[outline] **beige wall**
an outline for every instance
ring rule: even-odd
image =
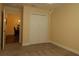
[[[32,11],[33,12],[42,13],[40,14],[45,13],[49,14],[49,11],[44,9],[37,8],[32,6],[26,6],[25,4],[23,11],[23,40],[22,41],[23,45],[27,45],[27,44],[29,40],[29,22]],[[49,26],[50,24],[50,17],[49,19]]]
[[[79,53],[79,4],[63,4],[63,5],[55,9],[52,14],[52,37],[51,41],[52,41],[61,45],[65,47],[67,47],[72,50]]]

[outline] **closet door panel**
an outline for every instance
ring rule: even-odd
[[[40,18],[40,41],[43,42],[47,42],[48,40],[48,19],[46,15],[42,16],[40,16],[41,20]]]
[[[40,33],[39,35],[40,31],[40,26],[39,28],[40,24],[40,20],[38,15],[32,15],[30,21],[30,32],[29,41],[33,43],[35,43],[39,42],[40,38]]]
[[[30,29],[29,34],[29,42],[32,43],[43,43],[48,41],[48,17],[46,15],[32,14],[31,17],[30,22],[30,26],[29,31]]]

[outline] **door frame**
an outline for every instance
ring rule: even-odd
[[[5,29],[4,24],[6,24],[6,19],[5,21],[6,17],[4,5],[2,5],[2,9],[1,14],[2,18],[1,16],[1,49],[4,50],[5,46]]]
[[[4,10],[6,6],[4,5],[2,5],[1,18],[1,50],[4,50],[5,48],[5,41],[6,39],[3,40],[3,31],[4,33],[3,26],[4,28],[3,24],[4,20],[3,21],[4,17]],[[21,12],[21,18],[20,21],[21,19],[20,28],[19,41],[20,45],[22,46],[23,36],[23,8],[19,10],[21,10],[20,14]],[[13,6],[9,6],[14,8],[16,7]],[[6,12],[5,13],[6,15]]]
[[[1,49],[3,50],[4,49],[3,46],[3,9],[2,7],[1,16]]]
[[[20,42],[22,47],[23,35],[23,7],[21,10],[21,18],[20,29],[19,41],[19,44]]]

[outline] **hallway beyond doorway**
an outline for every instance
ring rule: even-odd
[[[19,42],[19,38],[13,35],[7,35],[6,38],[6,42],[7,44],[12,43]]]

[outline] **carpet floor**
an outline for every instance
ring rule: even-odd
[[[11,43],[13,44],[7,44],[4,50],[0,51],[0,56],[79,56],[77,54],[73,53],[62,48],[50,43],[44,43],[31,45],[27,46],[23,46],[23,48],[20,44],[16,43]]]

